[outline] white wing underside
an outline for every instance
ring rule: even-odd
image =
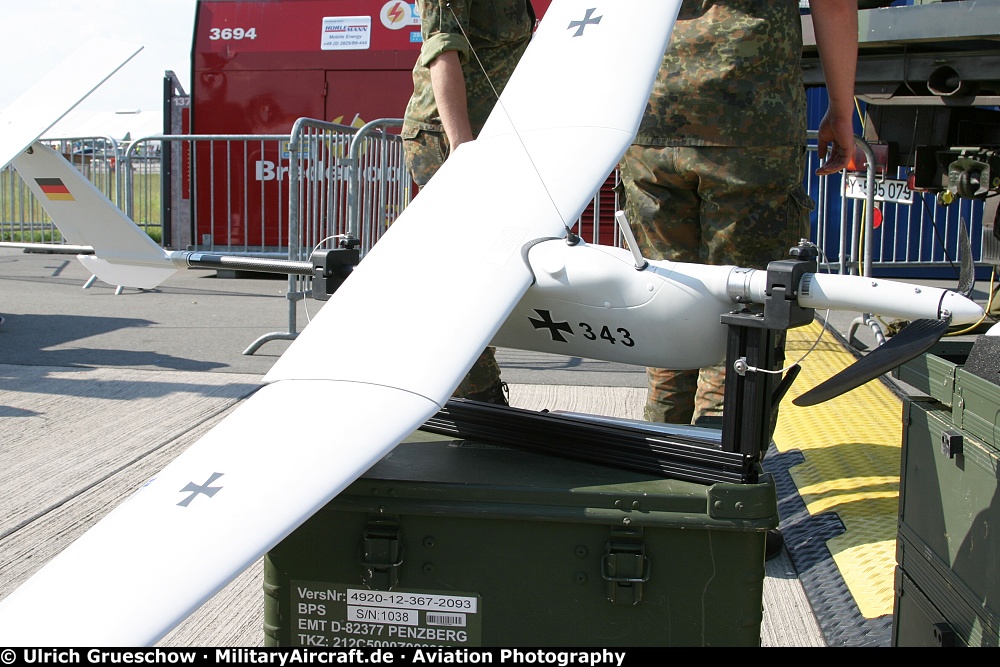
[[[267,374],[264,388],[0,604],[0,645],[137,645],[156,641],[369,468],[442,406],[530,285],[533,277],[522,257],[522,248],[534,239],[565,235],[564,221],[575,220],[630,143],[637,128],[678,9],[678,1],[624,0],[603,3],[557,0],[549,7],[536,35],[479,139],[459,147]],[[289,439],[282,417],[305,400],[323,407],[324,418],[302,427]],[[593,82],[612,80],[621,85],[614,99],[593,99]],[[582,20],[588,11],[603,18],[575,37],[569,22]],[[220,488],[211,496],[195,492],[197,484]],[[620,45],[628,45],[628,63],[618,61]],[[99,591],[93,589],[95,572],[104,573]]]

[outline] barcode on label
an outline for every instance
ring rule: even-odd
[[[427,625],[446,626],[457,626],[462,627],[466,626],[466,616],[463,614],[447,614],[427,613],[426,618]]]

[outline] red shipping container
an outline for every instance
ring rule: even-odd
[[[419,19],[414,4],[393,0],[202,0],[198,1],[192,55],[191,132],[197,135],[232,135],[289,134],[296,119],[307,117],[355,127],[380,118],[401,118],[412,90],[411,72],[421,45]],[[200,247],[238,246],[253,250],[281,250],[287,245],[288,199],[287,152],[274,143],[257,145],[199,143],[194,155],[193,186],[196,190],[194,243]],[[549,0],[534,0],[533,5],[539,18],[549,4]]]

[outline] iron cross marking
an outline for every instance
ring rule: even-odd
[[[575,335],[568,322],[563,322],[557,323],[552,320],[550,312],[546,310],[541,310],[535,309],[535,311],[543,320],[539,320],[530,317],[528,318],[536,330],[538,329],[547,328],[552,336],[552,341],[564,342],[568,342],[560,332],[565,332],[571,335]]]
[[[180,492],[183,493],[191,493],[189,496],[177,504],[183,507],[187,507],[198,494],[204,494],[210,498],[224,487],[211,487],[210,485],[224,474],[216,472],[212,474],[204,484],[198,485],[192,482],[187,484]]]
[[[582,36],[585,28],[589,25],[595,25],[601,22],[602,15],[592,19],[592,16],[596,8],[590,8],[586,10],[585,17],[579,21],[571,21],[567,29],[577,28],[577,30],[573,37]]]

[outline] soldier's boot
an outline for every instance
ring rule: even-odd
[[[495,384],[480,392],[470,393],[464,397],[471,400],[507,406],[509,405],[509,389],[507,383],[499,380]]]

